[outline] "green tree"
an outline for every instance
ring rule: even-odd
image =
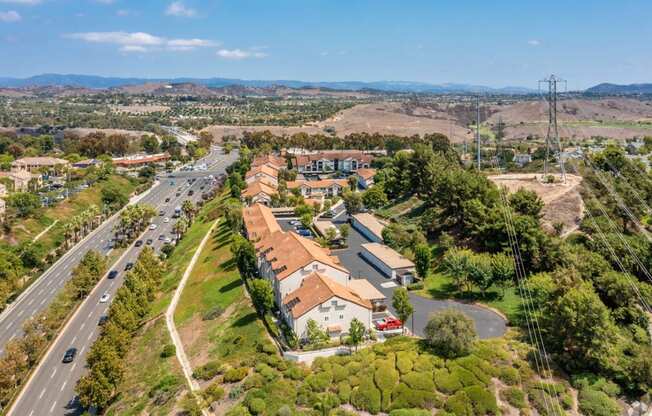
[[[491,261],[491,266],[494,283],[500,286],[504,296],[505,289],[513,283],[515,278],[515,267],[513,258],[504,253],[498,253],[493,255]]]
[[[310,228],[312,225],[313,217],[311,213],[305,213],[300,217],[300,221],[304,228]]]
[[[540,218],[542,209],[544,205],[543,202],[535,192],[521,188],[517,191],[509,196],[509,203],[513,210],[522,215],[531,216],[535,218]]]
[[[357,318],[353,318],[350,324],[349,331],[350,343],[354,346],[356,351],[357,351],[358,346],[362,341],[365,334],[366,330],[363,324]]]
[[[444,272],[450,276],[455,282],[458,290],[468,286],[469,276],[469,267],[470,259],[474,254],[469,250],[461,250],[454,247],[445,254],[441,265]]]
[[[243,225],[242,207],[238,204],[233,203],[228,205],[225,210],[225,219],[227,224],[232,232],[237,233],[242,229]]]
[[[272,309],[274,302],[274,295],[273,290],[269,281],[264,279],[253,279],[250,284],[250,289],[252,300],[254,304],[257,308],[263,315]]]
[[[34,213],[37,209],[41,207],[41,202],[38,196],[34,194],[25,192],[18,192],[12,194],[8,196],[7,201],[7,206],[15,210],[17,216],[22,217],[26,217]]]
[[[151,135],[143,135],[141,138],[141,146],[143,150],[147,153],[152,154],[156,153],[160,150],[159,145],[158,139],[155,136]]]
[[[365,207],[372,209],[376,209],[386,205],[388,203],[388,199],[383,189],[382,185],[376,185],[366,190],[362,195],[362,199]]]
[[[350,231],[350,227],[348,224],[344,223],[345,224],[340,225],[339,230],[341,238],[345,241],[346,241],[349,235]]]
[[[415,269],[417,274],[421,279],[425,279],[427,277],[431,262],[431,254],[430,247],[426,244],[420,244],[415,247],[414,256]]]
[[[349,215],[353,215],[359,212],[362,208],[362,198],[358,192],[345,191],[342,195],[346,211]]]
[[[233,254],[240,273],[243,278],[249,279],[257,276],[257,259],[255,249],[252,243],[240,235],[235,235],[231,246],[231,250]]]
[[[477,338],[475,327],[473,321],[457,310],[449,309],[432,315],[424,330],[426,340],[438,353],[448,358],[453,358],[468,354],[472,345]]]
[[[486,253],[481,253],[472,255],[468,264],[469,280],[479,288],[483,296],[485,295],[486,291],[493,283],[492,257]]]
[[[120,186],[116,184],[110,182],[102,187],[101,192],[101,197],[103,204],[110,207],[115,208],[121,207],[127,204],[129,198],[128,197]]]
[[[353,175],[352,175],[347,178],[347,180],[348,184],[351,191],[356,191],[358,187],[358,180],[357,176]]]
[[[414,309],[410,301],[408,292],[406,288],[401,287],[394,290],[392,301],[392,305],[402,323],[402,327],[404,330],[405,323],[409,317],[414,313]]]
[[[314,319],[309,319],[306,324],[306,334],[308,341],[311,345],[319,345],[328,341],[329,337],[328,335],[319,325]]]

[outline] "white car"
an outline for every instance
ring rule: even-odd
[[[172,243],[172,239],[170,237],[166,237],[164,240],[164,243],[170,244]]]
[[[105,303],[109,300],[110,296],[111,295],[107,292],[105,292],[101,297],[99,302],[101,303]]]
[[[301,225],[301,222],[297,220],[293,220],[288,223],[293,226],[297,226]]]
[[[170,222],[170,218],[166,217],[163,219],[164,224],[165,223],[169,223]]]
[[[149,227],[150,230],[155,230],[157,227],[157,225],[155,224],[151,224]]]

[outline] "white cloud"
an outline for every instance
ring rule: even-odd
[[[16,22],[21,20],[21,16],[18,12],[14,11],[9,11],[5,12],[0,12],[0,22],[10,23],[12,22]]]
[[[532,46],[538,46],[542,43],[538,40],[529,40],[527,43]]]
[[[221,49],[217,51],[217,55],[223,59],[232,60],[242,60],[251,58],[255,58],[259,59],[267,56],[267,54],[261,52],[237,49]]]
[[[112,44],[120,46],[119,50],[123,52],[146,52],[159,50],[182,51],[188,51],[203,47],[217,46],[220,43],[214,41],[203,39],[194,38],[190,39],[171,39],[142,32],[83,32],[63,35],[67,38],[79,40],[89,43],[93,43]]]
[[[39,4],[43,1],[41,0],[0,0],[0,3],[19,4],[22,5],[35,5]]]
[[[168,6],[165,13],[166,15],[182,17],[194,17],[196,14],[196,10],[186,7],[182,1],[175,1]]]

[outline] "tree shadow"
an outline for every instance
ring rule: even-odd
[[[237,265],[235,260],[233,257],[219,265],[219,267],[223,270],[226,271],[232,271],[236,269]]]
[[[235,327],[244,327],[251,324],[256,321],[258,315],[254,312],[252,312],[239,318],[234,322],[232,326]]]
[[[218,290],[222,293],[228,292],[241,286],[243,282],[242,281],[241,279],[237,279],[224,286],[223,286]]]

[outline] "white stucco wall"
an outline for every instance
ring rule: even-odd
[[[372,316],[371,310],[356,304],[337,297],[333,297],[325,303],[314,308],[295,320],[290,319],[288,323],[293,329],[299,338],[306,338],[306,327],[307,323],[311,318],[315,321],[324,329],[333,325],[339,325],[342,329],[342,333],[347,333],[350,326],[351,321],[355,318],[364,324],[366,328],[370,328]],[[338,303],[334,306],[332,302]]]
[[[346,287],[348,284],[350,274],[319,262],[315,261],[303,268],[296,271],[279,282],[278,288],[275,290],[277,305],[281,305],[286,295],[300,287],[303,280],[313,272],[318,272],[325,276]]]
[[[266,180],[270,181],[276,185],[278,185],[278,184],[277,178],[273,176],[260,172],[246,178],[246,183],[249,184],[254,182],[262,178],[266,179]]]

